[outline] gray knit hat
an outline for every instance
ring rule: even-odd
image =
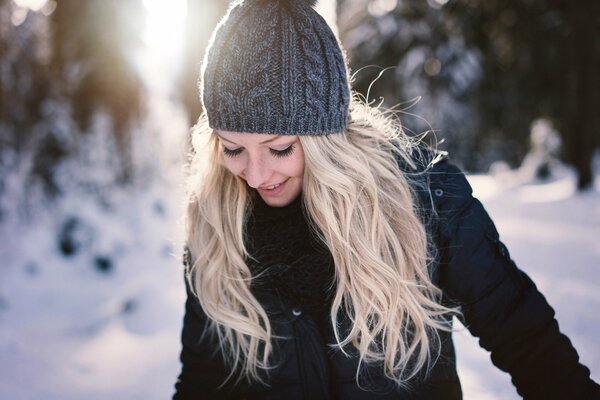
[[[203,105],[211,128],[225,131],[301,135],[320,135],[344,131],[348,122],[350,92],[345,57],[336,37],[325,21],[313,8],[315,0],[243,0],[235,2],[214,31],[204,59],[200,86]]]

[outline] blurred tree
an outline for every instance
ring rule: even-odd
[[[49,162],[57,164],[65,155],[65,148],[56,137],[52,126],[48,126],[42,122],[47,117],[48,109],[46,101],[52,94],[52,84],[47,75],[47,64],[49,59],[46,18],[40,13],[31,13],[25,8],[17,7],[12,0],[0,0],[0,79],[0,221],[3,217],[8,207],[8,193],[23,192],[22,186],[29,186],[33,181],[38,182],[47,194],[54,194],[59,190],[45,165]],[[18,178],[8,179],[11,170]]]
[[[478,142],[480,121],[475,111],[472,98],[481,78],[480,52],[476,49],[467,47],[459,36],[449,36],[443,18],[442,5],[433,0],[427,2],[420,0],[339,0],[339,24],[341,39],[348,52],[354,76],[353,87],[376,104],[383,100],[383,108],[393,108],[398,112],[406,131],[415,134],[430,131],[435,134],[424,137],[426,141],[438,141],[437,132],[440,128],[444,138],[449,139],[444,145],[463,166],[469,169],[479,169],[487,167],[486,160],[491,158],[491,147]]]
[[[89,129],[94,115],[99,111],[107,113],[111,118],[112,130],[120,151],[121,168],[120,179],[127,182],[133,172],[129,155],[131,123],[140,120],[142,104],[142,81],[132,62],[132,53],[142,40],[140,36],[143,10],[140,0],[105,1],[101,0],[59,0],[56,9],[51,17],[52,43],[52,53],[51,72],[58,85],[60,95],[69,98],[73,109],[73,117],[79,128],[84,132]]]
[[[98,113],[107,116],[110,123],[108,135],[114,137],[120,156],[120,165],[113,165],[116,182],[127,182],[132,175],[129,149],[129,131],[142,114],[143,90],[142,83],[132,63],[132,55],[139,40],[142,18],[141,0],[111,1],[94,0],[80,1],[73,0],[47,1],[39,11],[33,11],[10,0],[0,0],[0,149],[0,220],[11,207],[7,203],[22,203],[19,211],[26,212],[30,201],[38,197],[31,194],[41,189],[45,196],[53,197],[62,191],[55,170],[66,159],[81,151],[79,137],[91,130],[90,124]]]
[[[449,2],[443,11],[457,33],[463,36],[466,43],[479,49],[483,54],[484,78],[477,94],[480,100],[479,111],[488,125],[501,127],[504,132],[512,130],[524,136],[535,117],[544,116],[551,119],[563,137],[563,159],[576,167],[579,176],[578,187],[583,190],[593,184],[592,163],[593,154],[600,142],[600,123],[597,111],[600,107],[600,82],[598,76],[600,69],[600,44],[594,38],[600,37],[600,2],[594,0],[549,2],[543,0],[511,1],[455,0]]]
[[[11,0],[0,0],[0,46],[2,73],[0,77],[0,121],[7,125],[2,131],[2,143],[16,149],[20,149],[25,146],[31,135],[32,122],[39,120],[43,116],[42,103],[48,95],[50,86],[48,80],[44,77],[47,54],[43,38],[46,30],[42,20],[33,16],[29,17],[27,11],[17,8]],[[7,134],[8,126],[12,132],[18,130],[20,134]]]
[[[559,2],[559,10],[564,16],[564,23],[560,26],[558,38],[559,50],[552,60],[560,69],[555,76],[556,82],[561,82],[558,88],[549,95],[554,95],[549,106],[551,114],[563,136],[565,159],[576,167],[579,173],[579,188],[584,189],[592,186],[594,178],[592,167],[592,161],[595,151],[600,145],[600,2],[593,0],[580,1],[576,3],[563,0]]]
[[[387,106],[421,96],[421,101],[410,112],[423,117],[448,138],[447,148],[469,169],[486,169],[495,159],[503,158],[515,165],[526,153],[528,134],[532,121],[541,116],[551,119],[563,135],[565,160],[576,166],[579,174],[579,188],[586,188],[592,183],[591,159],[598,144],[600,97],[599,69],[600,42],[593,39],[600,37],[600,2],[594,0],[549,2],[542,0],[427,0],[340,0],[339,17],[341,40],[349,51],[353,69],[372,64],[383,67],[394,66],[395,70],[384,73],[379,82],[370,86],[381,70],[361,71],[356,75],[354,87],[365,95],[369,91],[383,97]],[[419,132],[428,128],[410,115],[402,120],[409,129]]]

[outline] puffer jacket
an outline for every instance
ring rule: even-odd
[[[437,260],[431,271],[433,282],[443,290],[443,303],[460,306],[463,322],[486,350],[490,351],[493,364],[510,374],[519,394],[526,399],[600,399],[600,386],[591,380],[589,370],[579,363],[578,355],[568,338],[561,334],[553,310],[528,276],[516,267],[490,218],[479,201],[472,196],[471,188],[462,173],[447,161],[443,159],[421,176],[425,185],[415,187],[425,215],[433,216],[427,224],[437,249]],[[269,374],[268,385],[229,382],[220,387],[230,371],[226,368],[214,337],[203,335],[206,317],[200,305],[188,289],[182,335],[182,370],[176,385],[175,400],[209,399],[262,399],[309,400],[395,399],[399,400],[462,399],[462,393],[456,369],[454,349],[450,332],[440,332],[442,346],[440,356],[429,375],[415,377],[408,387],[400,388],[383,376],[383,370],[376,366],[364,366],[356,383],[357,359],[350,348],[350,357],[327,345],[335,342],[331,329],[323,334],[309,315],[284,303],[280,299],[266,295],[258,299],[267,311],[274,331],[279,338],[274,339],[275,367]]]

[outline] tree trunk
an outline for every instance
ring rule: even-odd
[[[592,168],[592,161],[595,149],[598,143],[596,137],[599,129],[598,116],[600,108],[600,91],[598,73],[600,69],[597,45],[594,39],[598,29],[594,25],[595,14],[589,9],[578,4],[569,4],[567,9],[569,32],[563,45],[565,50],[565,63],[564,114],[561,125],[561,131],[563,135],[565,160],[576,168],[578,175],[578,189],[583,190],[592,186],[594,178]],[[590,4],[591,8],[596,8],[594,4]]]

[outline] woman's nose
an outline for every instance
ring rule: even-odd
[[[245,171],[245,178],[249,186],[253,188],[257,188],[266,183],[268,178],[269,170],[262,160],[249,158]]]

